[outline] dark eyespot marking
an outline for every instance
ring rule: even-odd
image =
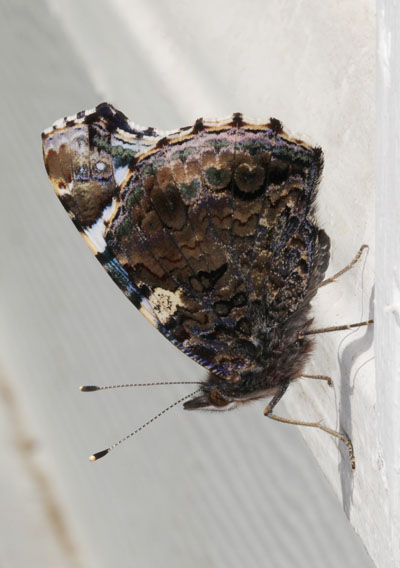
[[[201,187],[201,185],[200,180],[195,178],[191,182],[186,184],[182,183],[180,187],[182,195],[185,201],[190,201],[196,198],[198,194]]]
[[[288,164],[280,160],[272,160],[270,164],[269,170],[269,174],[268,179],[270,183],[275,184],[280,184],[288,179],[290,171],[290,168]]]
[[[236,169],[234,174],[234,178],[237,185],[240,190],[246,192],[252,193],[256,191],[260,188],[264,181],[265,175],[265,171],[263,167],[259,165],[252,165],[245,163],[241,163]]]
[[[223,276],[226,271],[228,266],[227,264],[223,264],[217,269],[213,271],[208,272],[204,271],[200,271],[196,276],[191,276],[189,280],[191,286],[194,291],[207,291],[212,290],[215,285],[219,279]]]
[[[229,313],[231,309],[231,305],[229,301],[222,300],[215,303],[213,307],[216,314],[220,316],[227,316]]]
[[[247,296],[244,292],[240,292],[234,296],[232,300],[232,303],[233,307],[241,307],[246,305],[247,303]]]
[[[227,169],[223,168],[217,169],[219,168],[211,167],[206,170],[205,175],[206,179],[213,188],[218,189],[222,189],[226,187],[230,181],[231,177],[231,171]]]
[[[186,211],[185,206],[176,187],[172,186],[168,186],[164,189],[157,187],[152,191],[151,195],[154,206],[162,222],[170,229],[181,230],[186,222]]]

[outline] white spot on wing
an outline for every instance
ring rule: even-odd
[[[174,315],[176,311],[179,306],[183,305],[181,295],[181,291],[173,292],[160,288],[156,288],[150,296],[149,301],[153,309],[156,313],[158,318],[163,325]]]
[[[123,167],[117,168],[116,167],[114,174],[114,178],[117,185],[120,186],[122,182],[125,178],[129,170],[128,166]]]
[[[104,252],[106,247],[105,234],[106,228],[105,223],[114,215],[117,204],[116,200],[117,199],[113,198],[112,203],[104,209],[101,217],[89,228],[84,230],[84,234],[86,238],[88,244],[95,254],[99,252]]]

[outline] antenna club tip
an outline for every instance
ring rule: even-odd
[[[82,385],[84,386],[80,386],[79,389],[82,392],[90,392],[94,391],[99,390],[99,387],[94,385]]]
[[[109,449],[107,449],[99,452],[97,452],[93,454],[89,457],[89,461],[93,462],[105,456],[109,451]]]

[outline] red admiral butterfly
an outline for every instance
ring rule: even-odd
[[[353,448],[347,437],[320,424],[285,419],[273,414],[273,409],[293,380],[303,377],[330,380],[326,377],[303,374],[311,350],[313,334],[364,325],[370,322],[317,330],[311,329],[310,304],[319,287],[333,281],[357,261],[363,246],[351,264],[328,280],[323,280],[329,262],[330,239],[317,224],[314,205],[323,164],[322,151],[286,134],[278,120],[272,119],[265,124],[246,121],[239,112],[225,120],[209,121],[198,119],[193,126],[163,133],[151,128],[140,128],[109,104],[103,103],[95,108],[58,121],[42,134],[45,166],[57,195],[93,253],[130,300],[165,337],[209,371],[208,377],[199,390],[179,400],[166,410],[185,400],[184,408],[225,410],[254,399],[272,397],[264,413],[275,420],[319,428],[341,439],[347,445],[354,468]],[[107,453],[120,442],[92,456],[93,461]],[[87,391],[102,387],[81,387]]]

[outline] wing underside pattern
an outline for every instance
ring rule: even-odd
[[[219,122],[197,121],[193,127],[167,133],[137,127],[109,105],[102,104],[94,111],[65,119],[43,134],[43,148],[47,171],[57,194],[87,243],[111,276],[137,308],[176,346],[215,373],[229,379],[234,371],[252,365],[252,346],[262,329],[276,326],[311,299],[324,275],[329,258],[329,238],[316,227],[313,216],[313,204],[322,166],[322,152],[286,135],[276,119],[264,125],[247,122],[238,114]]]

